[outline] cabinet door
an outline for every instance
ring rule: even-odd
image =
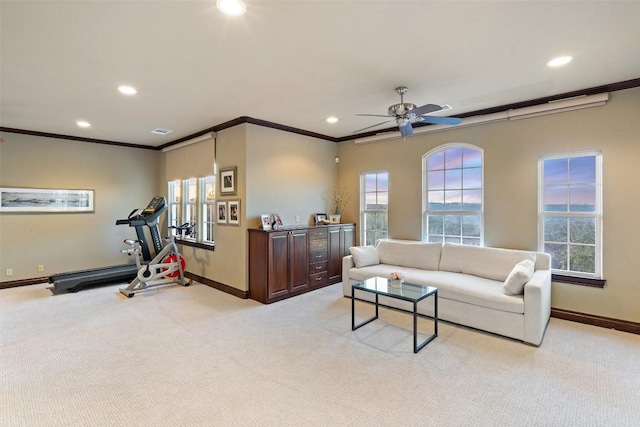
[[[328,256],[329,260],[328,265],[328,279],[330,283],[335,283],[340,282],[342,261],[341,238],[341,227],[332,227],[329,229],[328,244]]]
[[[288,268],[289,250],[289,233],[284,232],[282,233],[272,233],[269,238],[268,283],[268,298],[272,298],[285,295],[289,292]]]
[[[289,255],[288,259],[289,265],[289,275],[290,291],[298,291],[307,288],[309,284],[308,231],[306,230],[301,230],[299,231],[291,231],[288,237],[289,243]]]
[[[341,236],[342,240],[341,244],[342,250],[341,258],[345,256],[350,255],[350,247],[354,246],[355,238],[355,226],[346,226],[342,228]]]

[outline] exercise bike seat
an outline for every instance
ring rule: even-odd
[[[139,243],[139,240],[130,239],[126,239],[125,238],[124,243],[128,245],[133,246],[138,243]]]

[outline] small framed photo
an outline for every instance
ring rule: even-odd
[[[262,229],[265,230],[271,230],[271,226],[270,219],[268,214],[263,214],[261,215],[261,219]]]
[[[272,215],[272,227],[275,231],[276,230],[283,226],[283,223],[279,214],[275,213],[273,214]]]
[[[234,200],[228,202],[228,218],[227,223],[231,225],[240,225],[240,200]]]
[[[220,168],[220,195],[236,195],[237,191],[236,187],[237,181],[237,167],[229,167],[225,168]]]
[[[324,223],[322,221],[323,219],[326,220],[327,218],[327,214],[325,213],[316,213],[315,216],[315,223],[316,225],[320,225]]]
[[[221,201],[217,202],[217,224],[227,224],[227,217],[228,213],[227,208],[227,203],[226,201],[222,202]]]

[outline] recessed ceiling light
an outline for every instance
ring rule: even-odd
[[[152,129],[151,133],[161,135],[166,135],[172,132],[172,130],[161,128],[157,128],[153,130]]]
[[[550,67],[558,67],[563,66],[567,64],[573,60],[573,56],[561,56],[553,59],[549,61],[546,65]]]
[[[240,0],[217,0],[216,3],[217,8],[223,13],[230,16],[238,16],[243,15],[246,11],[246,6],[244,2]]]
[[[77,126],[84,128],[90,127],[92,125],[88,122],[84,121],[77,121]]]
[[[127,85],[118,87],[118,90],[122,93],[128,95],[133,95],[137,93],[137,90],[134,88],[130,86],[125,86]]]
[[[334,123],[338,122],[338,118],[336,117],[329,117],[325,120],[329,123]]]

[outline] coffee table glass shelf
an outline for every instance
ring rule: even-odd
[[[352,285],[352,293],[351,297],[352,311],[352,332],[378,318],[379,300],[380,295],[411,302],[413,305],[413,340],[414,354],[420,350],[437,336],[438,316],[438,312],[437,297],[438,289],[434,287],[414,284],[405,282],[397,284],[386,278],[380,277],[374,277]],[[417,341],[417,303],[431,296],[434,298],[434,333],[419,344]],[[355,295],[356,291],[361,291],[375,294],[375,316],[356,325],[355,322]]]

